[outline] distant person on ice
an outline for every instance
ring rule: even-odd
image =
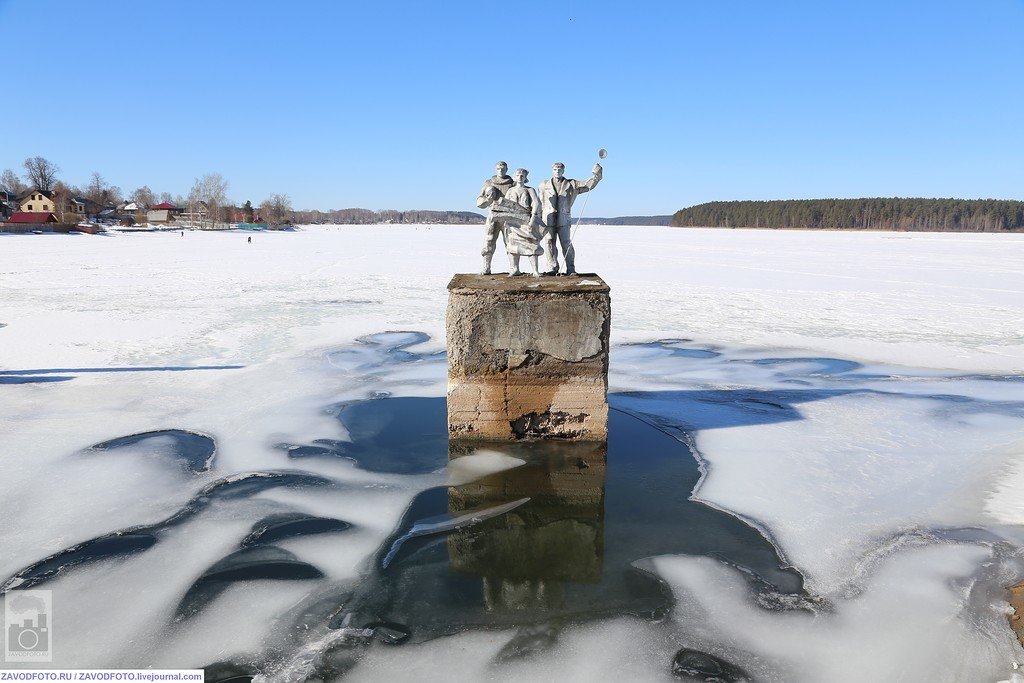
[[[483,258],[483,267],[480,273],[486,275],[491,273],[491,263],[499,234],[504,234],[504,227],[492,207],[513,187],[513,179],[507,175],[508,164],[503,161],[498,161],[495,168],[495,175],[485,181],[476,202],[478,208],[489,208],[486,220],[485,244],[481,254]]]
[[[248,237],[248,243],[252,244],[252,239],[251,235],[249,236]]]
[[[526,185],[528,174],[527,169],[519,168],[514,173],[514,185],[505,195],[505,203],[511,205],[509,209],[513,210],[520,209],[514,213],[510,212],[504,222],[506,241],[506,249],[509,259],[511,276],[523,275],[519,267],[520,256],[527,256],[531,266],[531,275],[539,276],[538,257],[543,251],[540,246],[541,232],[541,204],[539,196],[535,189]]]
[[[559,265],[555,245],[556,237],[561,248],[565,262],[565,275],[576,275],[574,259],[575,253],[571,240],[571,208],[577,196],[595,188],[602,178],[603,170],[600,164],[595,164],[592,170],[592,177],[585,181],[564,178],[564,163],[556,162],[552,167],[552,177],[543,181],[540,185],[539,193],[542,205],[542,217],[546,231],[545,248],[547,252],[548,270],[547,275],[558,275]]]

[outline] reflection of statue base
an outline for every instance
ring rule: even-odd
[[[607,380],[610,322],[610,297],[608,285],[595,274],[560,278],[511,278],[502,276],[456,275],[449,284],[449,302],[447,314],[448,388],[448,425],[450,438],[510,441],[540,437],[600,442],[607,438]]]
[[[497,505],[528,497],[530,502],[503,515],[484,533],[473,527],[453,533],[448,540],[450,567],[456,572],[484,577],[484,597],[489,609],[555,608],[562,605],[564,593],[563,582],[596,583],[600,581],[603,563],[604,519],[604,487],[607,447],[601,443],[532,442],[507,447],[507,454],[527,461],[525,465],[449,489],[449,512]],[[460,457],[454,448],[450,457]]]

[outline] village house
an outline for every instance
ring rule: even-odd
[[[52,212],[23,212],[19,211],[12,214],[6,222],[6,226],[23,225],[39,225],[57,223],[59,222],[57,216]]]
[[[152,209],[147,212],[147,217],[146,219],[148,223],[155,223],[159,224],[170,223],[174,221],[174,217],[168,209]]]
[[[178,215],[184,212],[184,209],[170,202],[162,202],[164,203],[157,204],[150,207],[150,210],[165,210],[169,212],[169,215],[174,216]]]
[[[16,194],[8,191],[0,191],[0,220],[4,220],[19,209],[19,204]]]
[[[51,212],[55,210],[55,203],[53,197],[52,192],[33,189],[26,194],[20,199],[19,212]]]
[[[144,205],[134,201],[130,201],[118,206],[119,210],[123,218],[129,218],[135,223],[147,221],[148,211]]]
[[[167,223],[174,222],[175,218],[183,213],[183,209],[169,202],[165,202],[151,206],[146,215],[147,222],[152,223]]]
[[[95,215],[97,211],[100,207],[94,202],[86,197],[76,196],[70,198],[69,205],[70,211],[78,217],[83,220],[90,216]]]

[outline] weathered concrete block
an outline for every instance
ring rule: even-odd
[[[556,438],[599,442],[607,439],[607,381],[610,323],[610,289],[602,279],[593,275],[547,278],[472,275],[460,274],[450,281],[447,317],[448,383],[448,423],[450,439],[514,440],[528,438]]]

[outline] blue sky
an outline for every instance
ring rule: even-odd
[[[608,148],[603,185],[590,197],[587,215],[661,214],[711,200],[879,196],[1024,198],[1024,0],[890,0],[602,2],[204,2],[0,0],[0,44],[4,44],[9,87],[1,113],[0,168],[20,169],[24,157],[42,155],[61,166],[63,180],[84,185],[94,170],[127,192],[145,183],[157,192],[186,193],[196,176],[217,171],[229,180],[229,198],[257,203],[273,192],[288,193],[296,208],[370,208],[475,210],[474,198],[498,158],[529,169],[535,187],[562,160],[570,177],[586,177],[601,147]]]

